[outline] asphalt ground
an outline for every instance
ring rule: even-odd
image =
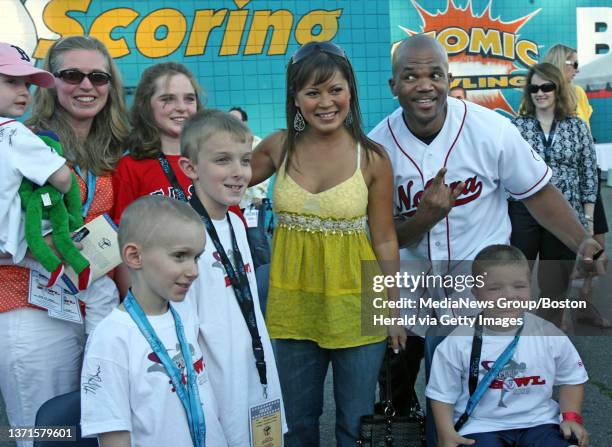
[[[574,322],[576,333],[587,334],[571,337],[583,360],[590,378],[585,387],[585,395],[583,407],[583,414],[586,426],[590,434],[590,447],[608,447],[612,445],[612,425],[610,424],[612,412],[612,369],[611,352],[612,330],[605,330],[579,325]],[[321,418],[321,447],[331,447],[335,445],[334,427],[335,423],[335,408],[333,398],[333,387],[331,367],[325,383],[325,395],[324,412]],[[603,315],[612,321],[612,274],[608,274],[598,285],[594,293],[594,301]],[[612,229],[612,189],[604,184],[602,186],[602,196],[609,221]],[[424,403],[424,367],[422,367],[417,383],[417,393],[422,404]],[[3,403],[0,398],[0,427],[8,425]],[[606,241],[607,254],[612,254],[612,237],[608,237]],[[0,447],[15,447],[14,443],[0,441]],[[612,270],[612,264],[608,270]]]

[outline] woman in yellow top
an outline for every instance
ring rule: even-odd
[[[549,49],[544,58],[544,62],[549,62],[556,66],[565,74],[565,79],[572,88],[568,90],[577,105],[575,114],[585,122],[590,130],[590,119],[593,109],[583,88],[572,83],[578,71],[577,50],[561,44],[556,44]],[[600,186],[598,182],[596,201],[593,214],[587,216],[590,231],[596,241],[603,247],[605,246],[605,234],[609,231],[601,197]],[[609,320],[603,317],[595,306],[590,302],[592,293],[591,286],[592,279],[590,278],[584,281],[584,286],[581,291],[581,296],[590,303],[586,310],[578,312],[578,321],[598,327],[611,329],[612,325]]]
[[[296,51],[287,68],[286,115],[287,129],[272,134],[260,143],[252,158],[253,184],[257,184],[277,172],[273,201],[279,224],[274,235],[266,319],[270,336],[276,339],[277,361],[289,431],[285,437],[285,447],[319,445],[319,417],[322,413],[324,380],[330,360],[333,368],[336,409],[336,437],[338,446],[354,446],[358,437],[360,415],[372,413],[377,379],[385,348],[386,332],[364,337],[361,330],[361,261],[398,261],[399,257],[392,216],[392,168],[384,150],[366,137],[362,129],[354,72],[343,50],[331,42],[310,42]],[[403,328],[390,328],[394,346],[406,339]]]

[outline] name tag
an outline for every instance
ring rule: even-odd
[[[69,293],[64,289],[58,285],[49,288],[45,286],[48,282],[48,277],[44,274],[35,270],[31,269],[30,274],[29,292],[28,301],[30,304],[47,309],[50,317],[81,324],[83,324],[83,321],[77,297]]]
[[[247,223],[247,227],[249,228],[253,228],[258,226],[258,218],[259,210],[255,208],[251,207],[249,207],[245,209],[243,214]]]
[[[282,447],[283,443],[281,408],[281,404],[280,399],[274,400],[250,407],[249,412],[250,427],[251,447]]]

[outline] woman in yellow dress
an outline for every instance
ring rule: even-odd
[[[392,217],[392,169],[384,149],[366,137],[362,129],[354,72],[343,50],[332,42],[310,42],[296,51],[287,68],[286,115],[287,129],[272,134],[260,143],[252,158],[253,184],[257,184],[277,172],[273,201],[279,224],[274,235],[266,320],[271,337],[276,339],[276,355],[289,431],[285,437],[285,447],[319,445],[319,419],[323,405],[323,387],[328,365],[332,363],[336,409],[336,437],[338,446],[354,446],[357,441],[360,415],[372,413],[378,372],[384,355],[386,331],[373,335],[361,335],[361,261],[399,261],[398,245]],[[404,328],[390,328],[395,348],[406,339]]]

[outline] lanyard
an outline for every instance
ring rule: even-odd
[[[185,365],[185,369],[187,377],[187,385],[184,384],[180,370],[169,356],[166,349],[150,324],[146,316],[130,290],[124,301],[125,308],[165,368],[180,400],[186,412],[191,436],[194,447],[204,447],[206,430],[203,409],[198,390],[197,379],[189,346],[185,338],[183,326],[180,317],[170,303],[169,308],[175,323],[176,332]]]
[[[542,138],[543,144],[544,149],[545,161],[548,162],[548,156],[551,148],[554,142],[555,134],[556,133],[557,121],[553,120],[549,133],[548,138],[546,137],[539,121],[538,120],[538,125],[540,130],[542,134]]]
[[[175,198],[181,201],[186,202],[188,201],[186,194],[178,181],[177,177],[168,160],[165,154],[161,153],[158,158],[159,163],[170,184],[174,191]]]
[[[267,385],[266,366],[263,347],[257,326],[254,308],[254,304],[248,280],[245,272],[242,257],[236,239],[229,215],[226,216],[230,230],[236,268],[231,263],[221,242],[210,217],[196,194],[193,194],[189,202],[193,208],[200,216],[206,227],[208,233],[220,257],[225,270],[228,276],[252,339],[252,348],[255,360],[255,363],[264,392],[264,399],[267,399]]]
[[[87,195],[86,202],[83,204],[82,213],[84,219],[87,215],[91,206],[95,194],[97,179],[96,175],[90,170],[87,171],[87,176],[88,177],[84,178],[79,166],[75,164],[73,166],[75,170],[81,179],[86,180],[87,188],[86,187]]]
[[[502,368],[508,363],[515,351],[523,326],[520,326],[516,333],[514,338],[508,345],[497,359],[492,367],[478,384],[478,376],[481,353],[482,341],[482,333],[483,329],[481,325],[476,325],[475,332],[472,343],[472,349],[470,359],[470,364],[469,387],[470,397],[468,401],[464,412],[457,421],[454,427],[457,432],[465,424],[480,400],[493,381],[498,375]]]

